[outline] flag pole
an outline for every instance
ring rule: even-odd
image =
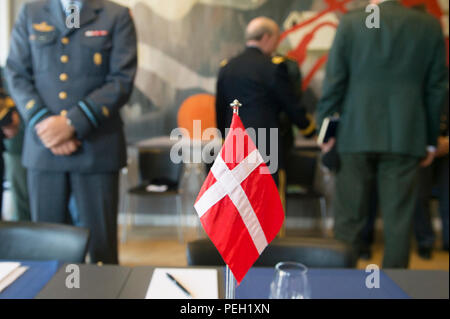
[[[233,113],[239,115],[239,108],[243,105],[236,99],[229,105],[232,107],[233,111]]]
[[[235,278],[228,265],[226,267],[226,288],[225,298],[228,299],[235,299],[235,292],[236,282]],[[230,105],[233,109],[233,114],[235,114],[239,115],[239,109],[242,105],[236,98]]]
[[[226,267],[226,288],[225,299],[235,299],[235,291],[236,281],[233,274],[230,269],[228,265]]]

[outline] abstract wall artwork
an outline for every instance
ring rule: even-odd
[[[129,104],[123,110],[128,140],[132,142],[156,136],[167,135],[177,126],[177,112],[183,101],[207,94],[214,96],[216,76],[220,67],[220,62],[237,54],[244,48],[244,28],[252,18],[263,15],[273,18],[281,26],[283,34],[278,50],[280,54],[287,55],[296,60],[302,70],[305,104],[312,112],[321,93],[321,87],[328,51],[331,46],[340,17],[348,11],[366,6],[369,2],[365,0],[114,0],[129,7],[136,23],[139,42],[139,70],[137,75],[135,89]],[[441,21],[448,44],[448,0],[402,0],[403,5],[414,6],[427,11]]]

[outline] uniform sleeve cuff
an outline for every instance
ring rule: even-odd
[[[43,107],[37,111],[32,115],[30,117],[28,122],[28,126],[33,128],[34,126],[45,118],[51,115],[50,111],[47,108]]]
[[[71,121],[71,126],[72,124],[75,130],[76,134],[76,136],[80,139],[82,139],[88,136],[89,134],[94,128],[90,120],[79,105],[73,107],[69,110],[67,114],[67,118]]]

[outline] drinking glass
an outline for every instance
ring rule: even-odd
[[[311,295],[310,287],[308,282],[307,273],[307,267],[301,263],[291,262],[280,262],[275,267],[275,275],[270,287],[270,299],[309,299]]]

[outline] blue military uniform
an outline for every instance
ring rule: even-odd
[[[29,170],[29,185],[33,220],[65,223],[67,216],[67,203],[72,193],[75,198],[81,224],[91,229],[90,255],[93,260],[113,263],[117,262],[117,245],[116,234],[118,170],[126,164],[126,145],[119,110],[127,101],[131,93],[137,65],[136,33],[129,9],[105,0],[81,1],[80,28],[67,28],[65,15],[60,0],[42,0],[24,5],[17,20],[12,33],[11,46],[6,68],[11,93],[27,125],[24,144],[23,163]],[[47,117],[60,114],[67,117],[75,128],[76,136],[82,143],[78,151],[69,156],[56,156],[44,146],[34,129],[35,125]]]

